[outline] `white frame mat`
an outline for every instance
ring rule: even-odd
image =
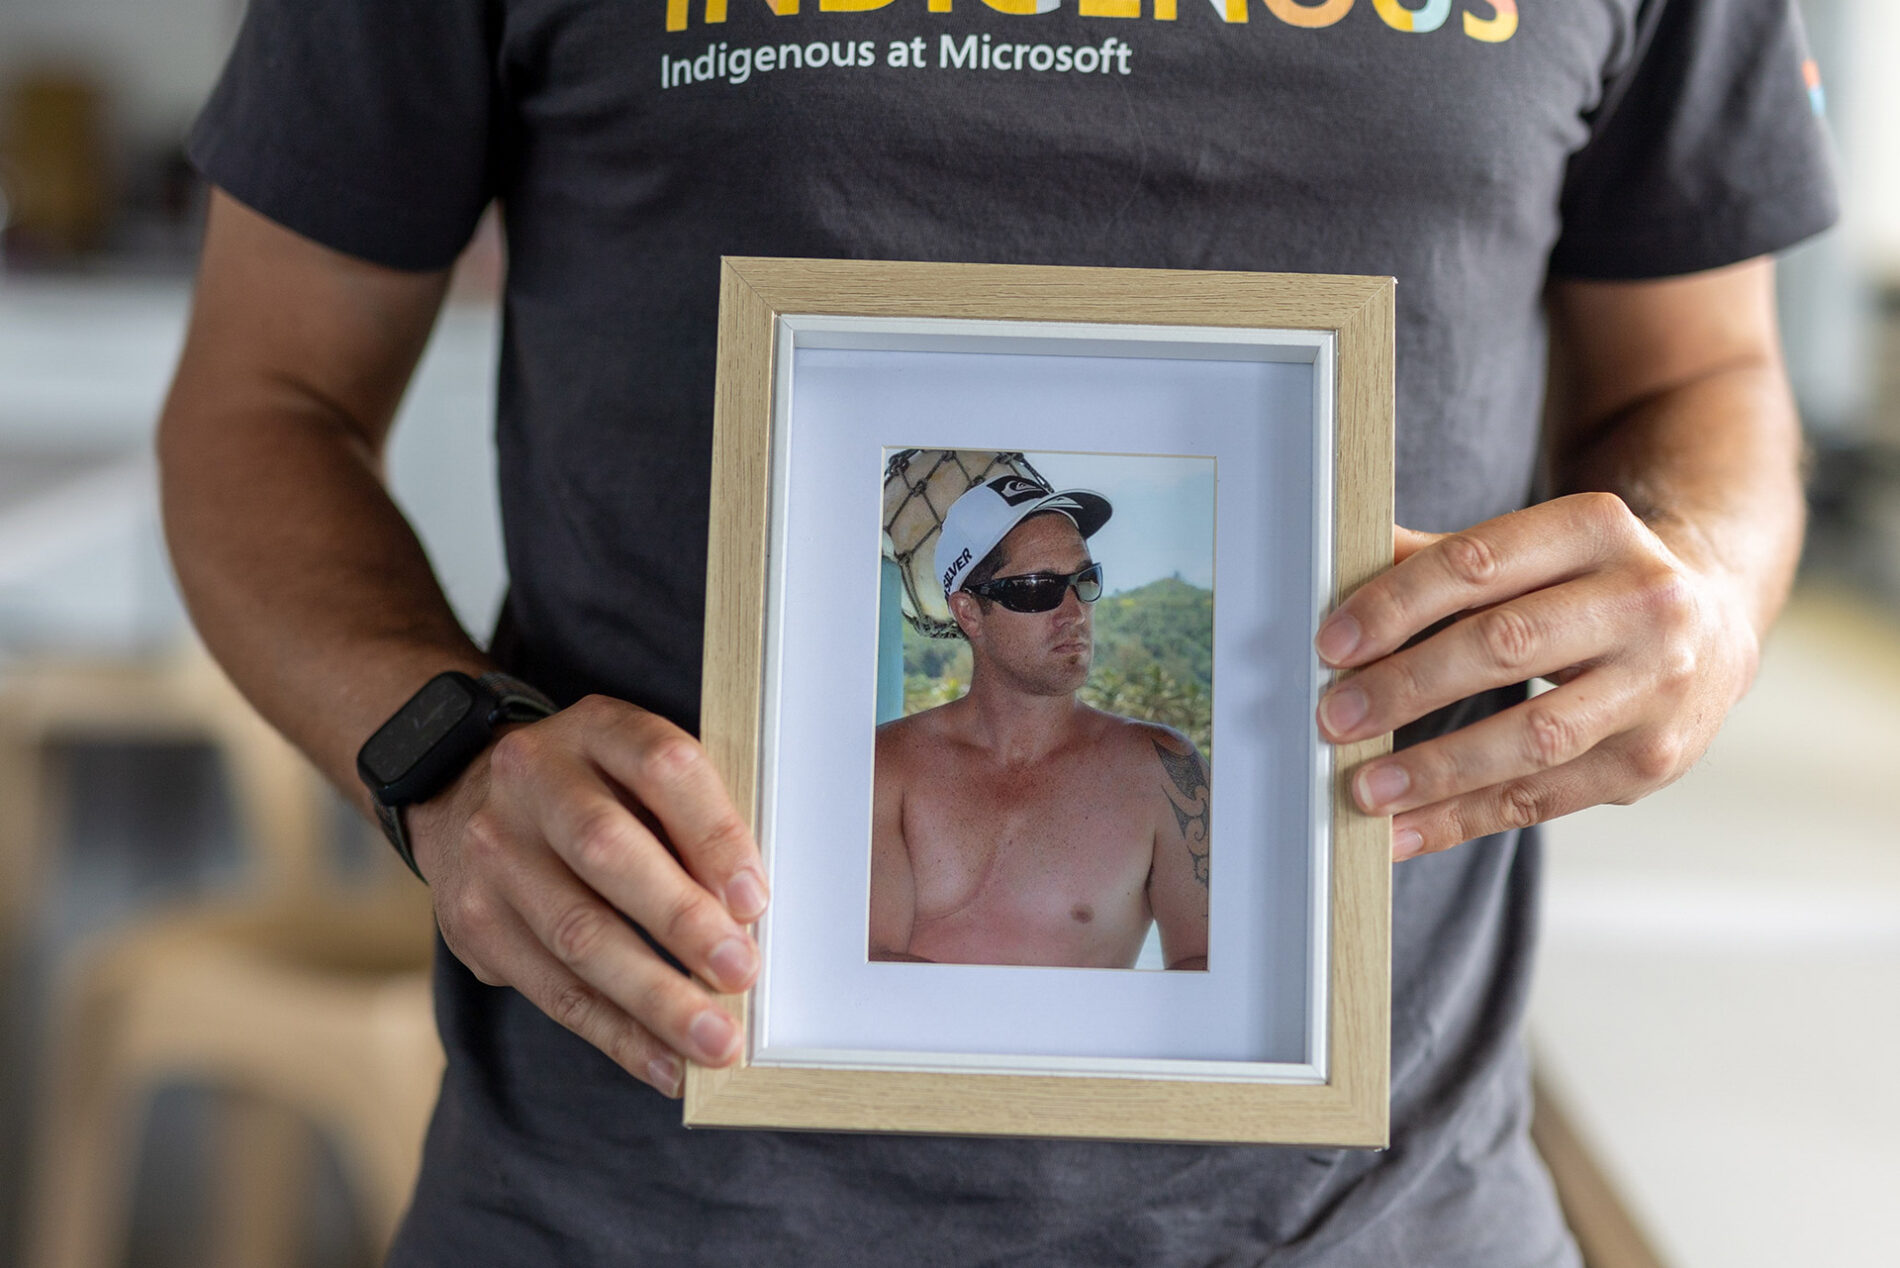
[[[1323,1082],[1332,755],[1310,722],[1326,677],[1311,650],[1310,623],[1332,590],[1330,503],[1335,336],[1328,332],[782,315],[777,322],[770,563],[766,594],[765,753],[758,818],[775,904],[759,929],[763,963],[749,1053],[753,1064]],[[1209,970],[1197,973],[869,962],[866,955],[878,556],[875,548],[884,451],[902,448],[1189,455],[1213,458],[1217,474],[1214,750],[1221,756],[1212,784]]]

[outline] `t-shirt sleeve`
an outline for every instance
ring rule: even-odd
[[[1701,271],[1785,248],[1832,225],[1838,213],[1830,149],[1824,132],[1819,78],[1791,0],[1646,0],[1639,6],[1628,58],[1609,80],[1588,141],[1569,164],[1561,202],[1562,230],[1550,261],[1553,275],[1605,280],[1659,277]]]
[[[373,262],[410,270],[440,269],[455,260],[492,195],[496,137],[489,9],[484,0],[253,0],[220,81],[191,132],[187,154],[208,180],[256,211],[306,237]]]

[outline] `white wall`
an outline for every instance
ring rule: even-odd
[[[1844,230],[1861,265],[1889,285],[1900,284],[1900,139],[1894,126],[1900,117],[1900,5],[1894,0],[1803,0],[1817,29],[1836,10],[1843,25],[1839,40],[1826,40],[1837,53],[1831,58],[1820,48],[1837,138],[1841,146],[1846,215]]]

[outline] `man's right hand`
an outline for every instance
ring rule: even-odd
[[[446,792],[405,812],[418,864],[432,888],[437,919],[448,947],[484,984],[514,987],[544,1012],[669,1097],[680,1094],[683,1057],[712,1067],[731,1064],[740,1054],[739,1028],[707,990],[664,961],[621,916],[630,917],[691,971],[723,992],[742,992],[758,974],[759,952],[744,924],[757,920],[768,900],[758,849],[701,745],[678,726],[625,702],[594,695],[545,720],[510,729]]]

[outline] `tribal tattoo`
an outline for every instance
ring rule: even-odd
[[[1192,857],[1195,878],[1204,889],[1209,885],[1210,796],[1208,768],[1190,744],[1184,752],[1154,739],[1153,744],[1167,778],[1164,784],[1164,792],[1177,821],[1183,840]]]

